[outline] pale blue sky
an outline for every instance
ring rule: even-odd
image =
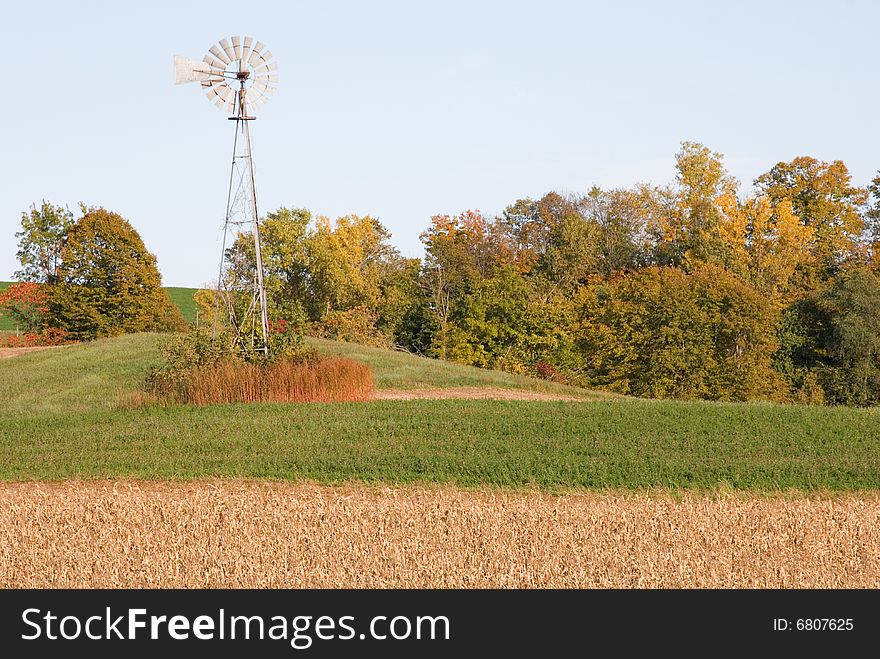
[[[725,154],[729,170],[746,184],[777,162],[801,155],[845,160],[857,183],[866,184],[880,167],[879,2],[476,2],[161,2],[20,2],[4,4],[1,28],[7,88],[0,103],[6,153],[0,165],[0,279],[9,279],[17,267],[15,237],[22,211],[43,198],[75,209],[79,201],[109,208],[129,219],[158,258],[165,285],[201,285],[214,277],[218,265],[233,124],[207,102],[197,85],[172,85],[172,55],[200,58],[219,38],[234,34],[251,35],[266,43],[280,62],[280,90],[253,126],[260,212],[282,206],[307,206],[317,215],[373,214],[387,226],[404,255],[422,254],[418,236],[433,214],[476,208],[494,214],[519,197],[541,195],[549,190],[584,191],[593,183],[606,187],[672,180],[674,155],[681,140],[695,140]]]

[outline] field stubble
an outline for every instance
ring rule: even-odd
[[[0,492],[0,587],[355,587],[563,587],[841,587],[874,588],[880,586],[880,495],[871,492],[855,495],[764,496],[736,493],[564,494],[427,487],[328,486],[226,480],[177,483],[122,481],[2,484]]]

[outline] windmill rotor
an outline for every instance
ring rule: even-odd
[[[278,65],[273,55],[263,43],[246,36],[230,36],[209,47],[207,54],[199,61],[180,56],[174,56],[174,84],[199,82],[209,100],[219,109],[233,115],[240,112],[245,117],[250,117],[259,105],[264,105],[277,90],[278,77]]]

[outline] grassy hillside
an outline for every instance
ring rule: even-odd
[[[169,297],[174,304],[178,306],[187,322],[193,323],[196,319],[196,307],[193,296],[197,289],[195,288],[171,287],[166,287]],[[0,331],[15,331],[15,324],[12,318],[0,315]],[[13,282],[0,282],[0,292],[6,289]]]
[[[194,288],[172,287],[166,287],[166,290],[172,303],[178,306],[187,322],[191,323],[195,323],[196,319],[196,305],[193,298],[194,294],[198,289]]]
[[[359,360],[370,366],[376,379],[378,388],[410,390],[455,387],[493,387],[554,393],[586,399],[610,398],[611,394],[586,390],[528,377],[514,375],[500,371],[481,369],[414,355],[405,352],[393,351],[347,343],[307,337],[306,343],[323,354],[344,356]]]
[[[522,402],[479,400],[427,400],[334,404],[187,406],[129,411],[115,409],[116,392],[136,386],[150,364],[158,363],[158,335],[139,335],[44,351],[0,361],[0,480],[133,477],[154,479],[223,476],[281,479],[312,479],[322,482],[361,481],[394,483],[425,482],[516,487],[535,485],[548,490],[563,488],[731,488],[770,491],[792,488],[804,490],[876,489],[880,483],[880,425],[876,410],[747,404],[692,403],[611,398],[589,402]],[[478,384],[483,376],[494,386],[524,386],[526,380],[439,363],[406,355],[315,340],[320,349],[371,361],[381,386],[443,386],[444,382]],[[530,380],[531,386],[542,387],[548,383]]]

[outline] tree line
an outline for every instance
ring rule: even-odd
[[[587,193],[517,199],[494,218],[472,209],[455,215],[435,215],[421,236],[426,255],[421,259],[403,257],[391,244],[391,234],[372,216],[313,217],[307,209],[282,207],[262,218],[260,225],[270,316],[294,323],[319,336],[401,349],[423,355],[644,397],[722,400],[766,400],[875,406],[880,400],[880,174],[864,188],[854,184],[844,162],[802,157],[779,163],[753,181],[753,194],[743,195],[740,183],[725,169],[723,157],[698,143],[684,142],[675,157],[675,181],[667,185],[639,184],[629,188],[591,189]],[[231,284],[247,282],[254,267],[253,238],[243,233],[225,253]],[[23,278],[50,282],[49,270],[22,238]],[[68,316],[84,317],[83,307],[59,295],[51,307],[60,327],[78,329]],[[216,308],[213,291],[205,289],[196,294],[201,319],[211,319]],[[81,286],[85,280],[63,264],[73,257],[68,249],[54,281]],[[149,320],[155,327],[176,325],[158,297]],[[101,327],[79,335],[101,335]]]
[[[313,218],[306,208],[279,208],[260,224],[270,303],[274,316],[302,319],[311,334],[397,348],[428,356],[640,396],[722,400],[764,400],[871,405],[880,400],[880,174],[866,187],[857,187],[843,162],[803,157],[779,163],[754,181],[754,194],[743,196],[739,182],[726,170],[722,156],[697,143],[685,142],[676,156],[675,182],[561,195],[552,191],[539,199],[518,199],[494,218],[473,210],[433,217],[421,237],[425,259],[403,258],[391,244],[389,232],[374,217]],[[232,270],[245,273],[254,266],[251,236],[242,235],[226,255]],[[210,314],[212,295],[203,293],[204,314]]]

